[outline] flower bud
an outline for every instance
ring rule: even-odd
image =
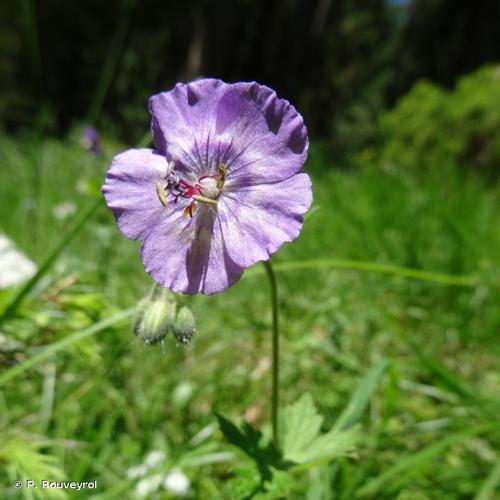
[[[134,322],[134,330],[137,336],[147,344],[153,344],[163,339],[167,334],[172,325],[173,313],[173,305],[163,297],[154,299],[144,299],[139,303],[138,308]]]
[[[191,342],[195,332],[195,319],[193,314],[189,308],[183,305],[178,312],[174,322],[172,326],[174,335],[179,342],[184,345],[189,345]]]

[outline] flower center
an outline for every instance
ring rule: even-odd
[[[184,208],[184,215],[188,215],[192,217],[198,203],[203,203],[209,205],[216,205],[222,189],[224,185],[227,168],[224,164],[219,165],[219,171],[218,175],[205,175],[198,178],[195,183],[190,183],[175,174],[173,168],[173,163],[170,163],[167,170],[166,181],[166,185],[158,181],[156,184],[156,190],[158,197],[163,205],[167,207],[170,197],[176,205],[180,199],[191,199],[190,203]]]
[[[197,184],[201,191],[203,196],[214,200],[218,198],[220,190],[217,186],[218,179],[211,176],[204,176],[199,179]]]

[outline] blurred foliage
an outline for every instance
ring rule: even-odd
[[[136,141],[148,124],[147,99],[154,92],[170,88],[178,81],[204,76],[218,77],[228,81],[255,80],[272,87],[282,96],[291,100],[304,114],[311,130],[322,135],[332,134],[336,118],[356,114],[350,107],[354,102],[367,101],[373,112],[382,102],[394,41],[392,34],[397,28],[397,9],[386,4],[385,0],[341,0],[333,3],[329,0],[236,0],[179,2],[159,0],[111,0],[104,10],[99,0],[85,0],[74,3],[58,0],[25,0],[21,2],[7,2],[0,5],[2,48],[0,94],[0,121],[10,130],[28,129],[41,104],[50,116],[45,129],[54,132],[63,131],[76,120],[86,120],[114,131],[128,141]]]
[[[13,314],[1,322],[0,369],[0,497],[20,498],[9,482],[19,474],[25,479],[97,480],[96,499],[138,498],[142,487],[157,488],[144,498],[172,498],[171,494],[155,481],[179,467],[192,483],[186,498],[243,498],[262,481],[257,461],[228,444],[217,427],[216,413],[243,424],[225,429],[272,470],[273,481],[264,481],[261,498],[405,498],[471,498],[480,492],[492,496],[498,486],[500,378],[498,372],[500,308],[498,185],[489,185],[473,171],[440,164],[423,171],[367,160],[348,170],[335,169],[331,158],[313,142],[307,168],[313,179],[315,205],[297,242],[283,247],[273,258],[278,275],[282,321],[282,396],[284,441],[302,454],[303,439],[319,442],[326,463],[301,469],[301,463],[283,471],[265,440],[268,435],[271,314],[264,268],[249,268],[240,282],[221,295],[179,298],[197,315],[197,333],[191,348],[184,348],[169,334],[162,345],[146,346],[132,332],[130,311],[152,285],[139,259],[139,244],[122,237],[103,204],[49,266]],[[101,157],[93,155],[81,145],[76,132],[65,141],[0,138],[0,207],[3,231],[40,265],[93,203],[112,153],[123,147],[103,136]],[[297,262],[338,258],[397,265],[473,278],[460,287],[392,274],[319,266],[304,269],[280,266]],[[355,452],[345,455],[351,444],[331,437],[356,422],[358,439]],[[17,290],[0,292],[1,310]],[[75,214],[55,209],[67,201],[75,204]],[[302,414],[315,424],[301,431]],[[151,454],[163,457],[151,465]]]
[[[498,338],[500,291],[498,186],[477,174],[498,169],[500,157],[499,68],[491,64],[455,82],[458,75],[500,58],[497,1],[413,0],[408,8],[383,0],[237,0],[176,2],[160,0],[112,0],[105,5],[100,1],[25,0],[0,3],[0,127],[16,136],[0,134],[0,228],[39,265],[39,273],[25,285],[0,291],[0,494],[1,498],[72,497],[71,491],[14,490],[14,479],[98,481],[94,499],[135,498],[173,498],[162,481],[176,469],[191,483],[185,498],[285,498],[314,500],[366,498],[431,499],[493,499],[500,483]],[[179,297],[179,306],[194,311],[198,332],[188,349],[170,336],[155,346],[146,346],[132,334],[132,310],[151,284],[139,258],[139,243],[122,238],[98,191],[113,154],[124,148],[115,138],[135,144],[148,128],[147,98],[153,93],[199,76],[217,76],[229,81],[255,79],[274,88],[303,112],[313,139],[307,169],[313,179],[314,203],[299,239],[272,258],[278,275],[282,316],[282,434],[284,457],[269,443],[270,310],[263,269],[255,265],[232,289],[212,297]],[[100,129],[102,154],[91,154],[85,133],[73,123],[92,123]],[[391,101],[395,109],[380,114]]]
[[[170,88],[178,81],[187,81],[201,76],[218,77],[227,81],[256,80],[275,89],[279,95],[290,100],[304,116],[311,134],[324,139],[339,158],[376,144],[378,113],[406,92],[417,80],[424,78],[446,86],[452,85],[457,76],[500,58],[500,31],[496,29],[500,3],[489,0],[479,0],[472,6],[468,1],[434,0],[393,1],[385,0],[236,0],[179,2],[159,0],[111,0],[104,10],[99,0],[84,0],[72,3],[61,0],[24,0],[20,2],[1,2],[0,10],[0,125],[9,131],[32,132],[33,122],[39,131],[62,135],[76,122],[91,123],[114,134],[126,142],[135,143],[148,125],[147,99],[153,93]]]
[[[395,108],[382,114],[380,119],[381,151],[382,157],[404,167],[434,168],[441,163],[455,163],[472,166],[485,171],[500,173],[500,66],[487,66],[460,79],[453,90],[447,91],[427,81],[421,81],[414,86],[409,93],[399,100]]]

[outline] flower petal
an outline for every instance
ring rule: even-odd
[[[281,181],[299,172],[307,157],[308,144],[307,131],[301,116],[289,102],[278,98],[273,90],[253,82],[232,84],[218,104],[216,129],[217,135],[231,137],[232,147],[237,154],[236,161],[228,163],[227,188],[232,189],[242,186]]]
[[[214,135],[216,106],[228,85],[217,79],[204,79],[185,84],[179,83],[170,91],[158,93],[149,99],[149,110],[152,116],[152,121],[151,125],[155,148],[177,162],[177,169],[184,169],[198,174],[203,165],[206,150],[210,137]]]
[[[229,256],[217,218],[216,212],[209,207],[201,206],[195,217],[191,219],[181,216],[179,211],[174,213],[154,228],[145,238],[141,250],[141,257],[147,272],[159,283],[175,292],[182,292],[190,294],[203,293],[208,295],[216,293],[226,289],[240,278],[243,272],[243,268],[235,263]]]
[[[102,190],[107,203],[114,215],[120,229],[129,239],[140,239],[170,211],[162,205],[156,193],[156,181],[164,179],[168,167],[168,163],[164,156],[160,155],[149,149],[132,149],[118,155],[114,158],[111,166],[107,173]]]
[[[299,173],[281,182],[240,188],[236,194],[230,193],[222,196],[219,201],[219,219],[229,255],[234,262],[246,268],[260,260],[266,260],[285,242],[294,240],[299,234],[303,224],[303,215],[309,208],[312,202],[311,182],[307,174]]]
[[[175,160],[178,169],[197,173],[219,167],[211,163],[214,158],[226,162],[228,168],[227,185],[229,189],[267,182],[281,181],[299,172],[307,156],[308,143],[307,132],[301,116],[289,102],[278,98],[273,90],[253,82],[227,84],[219,80],[205,79],[186,84],[179,84],[171,91],[158,94],[150,98],[149,107],[152,117],[152,129],[156,148],[165,153],[169,159]]]

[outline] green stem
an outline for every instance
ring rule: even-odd
[[[264,261],[263,263],[269,280],[271,292],[272,316],[272,387],[271,416],[273,439],[275,446],[279,448],[278,416],[279,386],[279,320],[278,297],[278,292],[276,278],[270,261]]]
[[[320,259],[286,262],[277,264],[274,269],[278,272],[301,270],[330,268],[372,272],[385,274],[424,281],[464,287],[475,287],[479,284],[476,276],[459,276],[436,272],[410,268],[389,264],[375,262],[338,259],[320,258]],[[246,271],[244,275],[249,276],[261,273],[260,269],[255,267]]]

